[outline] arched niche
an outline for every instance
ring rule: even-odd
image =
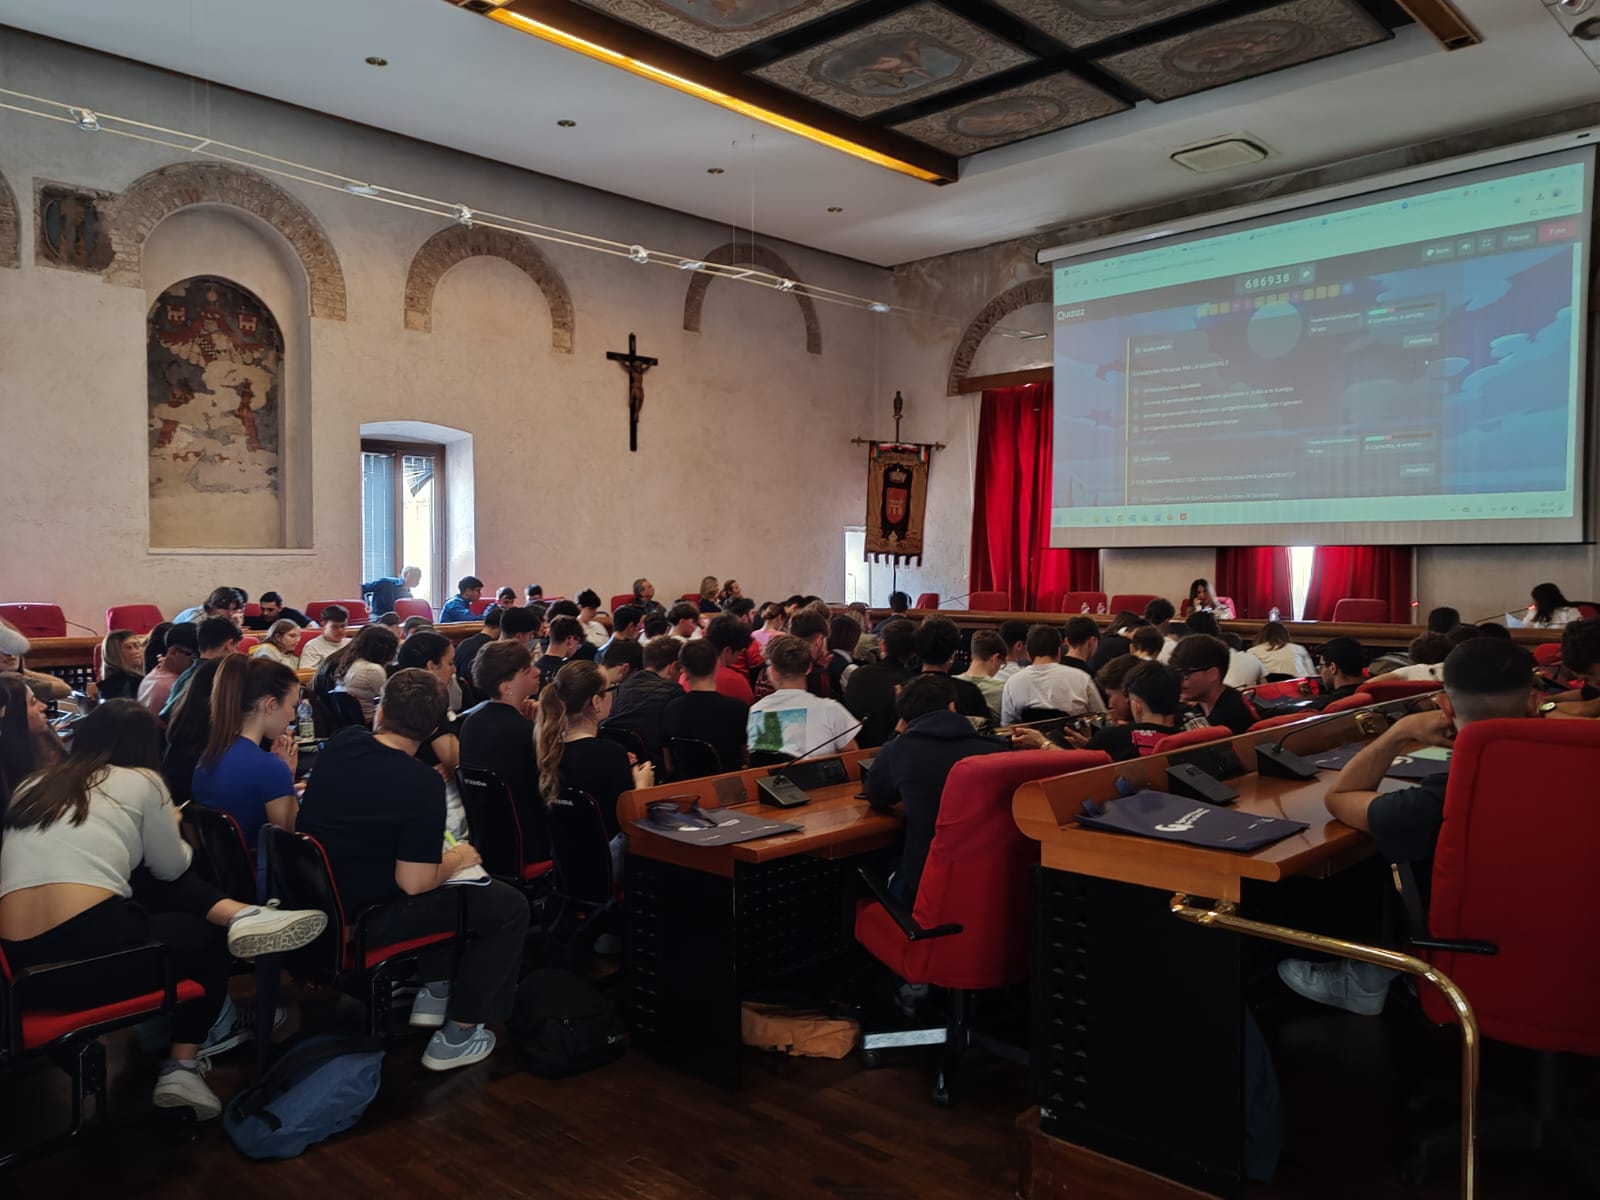
[[[800,282],[800,278],[785,258],[772,248],[760,243],[727,243],[714,249],[703,256],[703,261],[731,267],[747,266]],[[706,293],[716,276],[697,272],[692,275],[685,296],[683,330],[699,333]],[[822,354],[822,338],[816,305],[812,297],[797,291],[792,293],[799,306],[804,324],[806,352],[817,355]]]
[[[560,353],[572,354],[575,328],[575,313],[570,293],[559,271],[530,240],[490,228],[453,225],[434,234],[416,251],[408,271],[404,296],[406,329],[427,332],[432,329],[432,310],[436,290],[442,277],[459,263],[475,257],[497,258],[511,264],[527,276],[542,293],[551,312],[551,348]]]
[[[1034,305],[1048,305],[1051,301],[1049,276],[1041,276],[1013,286],[992,299],[975,317],[964,332],[955,349],[947,379],[947,395],[963,394],[967,376],[974,373],[973,366],[980,346],[998,324],[1012,314]],[[1049,332],[1048,324],[1044,331]]]

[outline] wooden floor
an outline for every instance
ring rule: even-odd
[[[115,1196],[119,1200],[304,1200],[392,1195],[398,1200],[420,1197],[670,1200],[834,1198],[841,1200],[1001,1200],[1016,1194],[1016,1118],[1030,1103],[1025,1069],[974,1052],[967,1100],[949,1111],[930,1104],[928,1063],[912,1050],[870,1073],[847,1061],[792,1060],[747,1051],[745,1090],[737,1094],[685,1079],[636,1055],[579,1078],[547,1082],[519,1071],[506,1047],[486,1066],[438,1076],[419,1067],[420,1037],[399,1036],[386,1063],[383,1092],[356,1129],[291,1161],[256,1164],[238,1156],[214,1122],[186,1143],[167,1126],[118,1134],[93,1129],[72,1150],[0,1176],[0,1197]],[[1443,1163],[1429,1187],[1417,1191],[1400,1182],[1396,1166],[1406,1127],[1392,1063],[1410,1053],[1417,1029],[1403,1013],[1374,1020],[1327,1013],[1291,999],[1265,1019],[1283,1081],[1292,1141],[1275,1185],[1248,1189],[1249,1200],[1439,1200],[1456,1195],[1454,1166]],[[54,1114],[61,1075],[43,1063],[39,1069],[0,1078],[0,1137],[3,1143]],[[1479,1196],[1526,1200],[1568,1200],[1585,1194],[1529,1158],[1490,1157]],[[137,1110],[150,1080],[149,1064],[136,1060],[118,1075],[123,1114]],[[250,1051],[242,1049],[225,1058],[211,1078],[224,1097],[242,1085]],[[123,1037],[114,1049],[119,1063],[134,1053]]]

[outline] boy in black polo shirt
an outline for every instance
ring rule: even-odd
[[[1240,693],[1223,683],[1232,658],[1225,643],[1214,637],[1196,634],[1183,638],[1172,651],[1170,664],[1180,677],[1181,698],[1194,709],[1187,727],[1226,726],[1236,735],[1245,733],[1256,719]]]
[[[1458,645],[1444,661],[1443,690],[1436,709],[1405,716],[1364,747],[1344,768],[1325,799],[1330,814],[1347,825],[1371,833],[1380,856],[1389,863],[1414,863],[1414,874],[1426,897],[1435,846],[1442,828],[1448,773],[1431,774],[1415,787],[1380,793],[1377,789],[1396,757],[1414,744],[1450,748],[1459,729],[1476,721],[1534,716],[1537,702],[1532,690],[1533,656],[1525,649],[1503,639],[1477,638]],[[1303,997],[1363,1015],[1381,1014],[1394,970],[1345,960],[1317,963],[1291,959],[1280,962],[1278,971],[1285,984]]]

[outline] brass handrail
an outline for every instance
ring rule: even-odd
[[[1461,1198],[1474,1200],[1480,1037],[1477,1022],[1466,996],[1452,980],[1427,962],[1408,954],[1247,919],[1238,915],[1233,901],[1218,901],[1212,909],[1195,907],[1186,894],[1176,893],[1169,907],[1177,918],[1197,925],[1224,929],[1343,958],[1373,964],[1420,978],[1435,986],[1454,1007],[1462,1030],[1461,1107]]]

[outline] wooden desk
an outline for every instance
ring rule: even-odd
[[[1373,856],[1369,837],[1329,818],[1323,801],[1335,775],[1328,771],[1309,781],[1266,779],[1253,773],[1228,781],[1240,793],[1239,810],[1305,821],[1305,832],[1248,855],[1083,829],[1071,820],[1086,799],[1111,800],[1119,778],[1159,787],[1167,760],[1182,751],[1024,784],[1013,797],[1013,815],[1025,834],[1040,843],[1041,860],[1035,892],[1032,1067],[1040,1110],[1039,1137],[1067,1142],[1074,1152],[1059,1154],[1046,1191],[1035,1177],[1035,1199],[1118,1200],[1134,1195],[1238,1197],[1243,1189],[1246,1013],[1243,996],[1250,958],[1240,937],[1179,922],[1168,911],[1173,892],[1237,901],[1242,909],[1289,900],[1281,884],[1296,877],[1330,880],[1316,888],[1339,889],[1335,874]],[[1365,737],[1363,709],[1299,733],[1292,748],[1307,755]],[[1253,772],[1256,743],[1283,737],[1282,727],[1224,741]],[[1148,1191],[1150,1174],[1171,1183],[1171,1190]],[[1364,896],[1365,873],[1356,873],[1348,886]],[[1373,880],[1370,904],[1381,904],[1381,882]],[[1072,1163],[1094,1163],[1096,1168],[1075,1175]],[[1385,781],[1385,789],[1410,786],[1402,781]]]
[[[692,847],[635,826],[650,802],[670,798],[697,799],[702,807],[755,806],[756,781],[771,769],[761,768],[624,793],[618,800],[618,820],[629,839],[629,858],[624,881],[626,933],[623,946],[633,1047],[683,1072],[733,1088],[740,1084],[741,1001],[750,994],[778,990],[817,994],[838,976],[840,965],[856,953],[853,933],[856,886],[853,858],[894,845],[904,824],[898,814],[873,812],[859,797],[860,762],[874,751],[855,751],[841,756],[849,782],[812,792],[812,803],[796,809],[760,808],[761,815],[802,826],[799,832],[723,847]]]

